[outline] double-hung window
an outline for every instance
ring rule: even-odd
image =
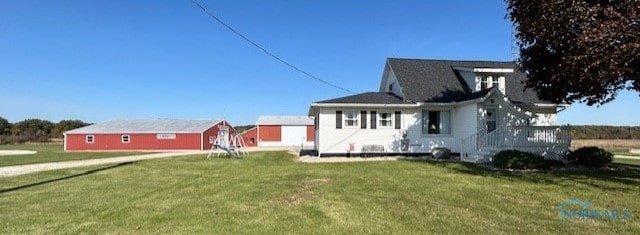
[[[480,89],[482,90],[486,89],[490,87],[489,85],[490,81],[489,83],[489,77],[487,76],[481,76],[480,82],[481,86]]]
[[[380,113],[379,114],[379,126],[382,127],[391,127],[393,126],[392,121],[392,113],[388,112],[382,112]]]
[[[345,117],[345,126],[348,127],[358,127],[358,112],[354,111],[346,111],[344,115]]]
[[[447,110],[422,110],[422,134],[451,134],[451,112]]]
[[[505,79],[504,75],[496,74],[480,74],[479,77],[480,86],[480,90],[482,90],[494,87],[498,88],[501,92],[505,93]]]

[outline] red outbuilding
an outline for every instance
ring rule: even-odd
[[[164,119],[150,119],[148,120],[116,120],[84,127],[68,131],[64,133],[64,147],[65,151],[100,151],[123,150],[204,150],[211,149],[212,145],[218,134],[219,126],[228,126],[232,135],[235,131],[228,122],[221,120],[186,120]]]
[[[241,137],[242,137],[244,142],[246,146],[253,147],[258,146],[257,129],[257,127],[253,127],[253,128],[247,130],[241,133]]]
[[[257,121],[255,127],[244,132],[242,134],[244,141],[247,146],[302,146],[314,146],[315,135],[314,120],[312,117],[304,116],[260,116]]]

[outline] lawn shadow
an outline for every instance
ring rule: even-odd
[[[36,186],[42,185],[59,181],[61,181],[78,177],[88,175],[107,170],[132,164],[134,162],[124,162],[118,164],[100,168],[96,169],[89,170],[82,173],[75,174],[58,178],[47,180],[29,184],[18,186],[0,190],[0,194],[6,193],[19,190]]]
[[[634,165],[613,163],[608,167],[596,169],[591,169],[587,168],[581,169],[561,169],[545,170],[523,171],[514,171],[495,169],[470,163],[449,161],[421,160],[417,160],[409,159],[408,161],[440,167],[459,173],[477,176],[498,178],[515,182],[522,181],[539,184],[552,185],[557,185],[570,187],[580,183],[604,190],[620,190],[629,191],[628,186],[637,186],[640,182],[640,167]]]

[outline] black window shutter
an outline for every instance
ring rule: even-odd
[[[377,117],[377,112],[375,111],[371,111],[370,113],[371,117],[371,121],[370,126],[371,129],[376,129],[377,127],[377,119],[376,121]]]
[[[395,129],[401,129],[401,112],[399,111],[395,111]]]
[[[361,129],[366,129],[367,127],[367,111],[362,111],[360,112],[361,116]]]
[[[343,111],[340,110],[336,111],[336,129],[342,129],[342,112]]]

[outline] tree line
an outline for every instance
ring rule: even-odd
[[[30,142],[47,142],[53,138],[63,138],[63,133],[66,131],[90,125],[90,123],[86,123],[80,120],[62,120],[56,123],[47,120],[35,119],[27,119],[14,123],[9,122],[6,118],[0,117],[0,144],[8,144]]]
[[[572,139],[640,139],[640,126],[602,126],[588,125],[586,126],[571,126]]]
[[[7,119],[0,117],[0,144],[20,143],[29,142],[47,142],[54,138],[63,138],[63,133],[66,131],[86,126],[92,124],[77,120],[62,120],[56,123],[47,120],[37,119],[27,119],[14,123],[10,123]],[[571,126],[572,139],[640,139],[640,126],[606,126],[586,125],[584,126]],[[251,128],[255,125],[248,125],[244,126],[236,126],[236,131],[241,132]]]

